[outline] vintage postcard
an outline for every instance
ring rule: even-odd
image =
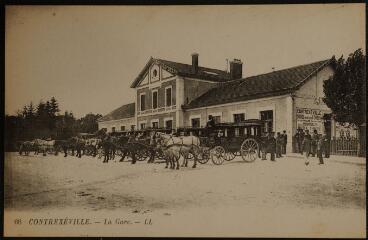
[[[5,160],[4,235],[8,236],[193,237],[297,237],[366,238],[366,147],[365,4],[328,4],[193,6],[6,6],[5,47]]]

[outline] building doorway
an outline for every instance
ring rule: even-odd
[[[273,131],[273,110],[269,110],[265,111],[260,111],[260,119],[264,121],[263,131],[268,133]]]

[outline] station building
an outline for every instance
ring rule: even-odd
[[[129,130],[127,128],[143,129],[149,127],[158,128],[201,127],[205,126],[209,115],[214,116],[216,122],[235,122],[247,119],[262,119],[265,123],[264,130],[278,132],[286,131],[288,138],[287,152],[290,152],[292,147],[292,137],[299,128],[312,130],[316,129],[320,134],[325,132],[331,136],[336,136],[336,125],[330,117],[331,111],[323,102],[323,82],[331,77],[334,73],[331,59],[324,60],[244,78],[242,73],[243,65],[242,60],[235,59],[229,63],[230,69],[226,71],[199,66],[199,54],[192,54],[192,64],[185,64],[151,57],[131,85],[136,92],[135,103],[130,103],[119,108],[99,119],[99,128],[105,128],[109,131]]]

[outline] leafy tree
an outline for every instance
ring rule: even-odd
[[[350,54],[346,62],[342,55],[337,61],[334,57],[332,63],[336,73],[329,79],[324,82],[324,92],[325,96],[323,100],[332,111],[335,119],[336,120],[341,123],[348,123],[354,126],[358,127],[366,121],[365,110],[366,87],[365,70],[365,56],[360,48],[353,53]]]
[[[97,131],[98,130],[98,126],[97,119],[98,119],[103,116],[102,115],[89,113],[90,114],[87,114],[78,121],[79,128],[80,132],[89,133],[93,133]]]

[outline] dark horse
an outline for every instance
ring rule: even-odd
[[[29,155],[30,151],[32,151],[34,148],[34,143],[30,141],[26,141],[22,142],[19,142],[19,154],[22,155],[23,151],[25,155]]]

